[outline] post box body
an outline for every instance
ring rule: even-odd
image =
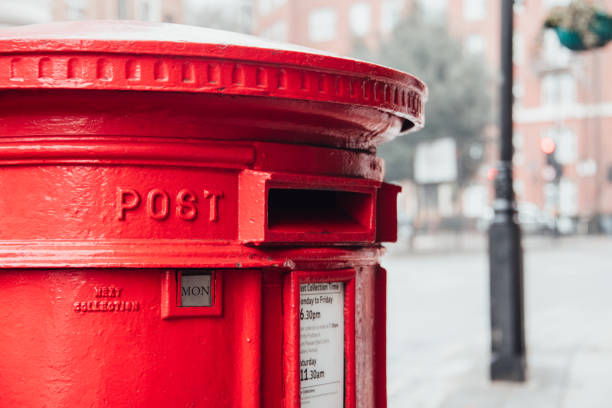
[[[413,77],[386,68],[241,37],[221,41],[214,32],[178,26],[99,22],[28,27],[0,33],[0,138],[0,316],[0,383],[2,406],[90,407],[386,407],[385,370],[385,271],[378,265],[382,242],[396,239],[395,199],[399,189],[383,182],[383,164],[375,154],[375,146],[399,133],[422,126],[425,86]]]

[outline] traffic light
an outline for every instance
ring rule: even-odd
[[[555,156],[556,148],[556,144],[554,140],[550,137],[545,137],[540,140],[540,148],[546,156],[546,161],[547,165],[553,169],[555,173],[554,177],[552,181],[558,182],[561,178],[563,169],[561,164],[557,161]]]

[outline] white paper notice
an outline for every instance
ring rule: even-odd
[[[301,407],[330,408],[342,408],[344,404],[344,284],[339,281],[329,283],[309,283],[300,285],[300,377]]]

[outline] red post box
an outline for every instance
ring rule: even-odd
[[[182,26],[128,22],[86,22],[24,27],[0,31],[0,211],[3,217],[0,232],[0,399],[2,407],[385,407],[385,271],[379,267],[380,242],[395,240],[397,187],[383,183],[383,163],[374,153],[377,144],[422,125],[426,87],[412,76],[383,67],[253,38]]]

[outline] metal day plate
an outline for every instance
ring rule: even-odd
[[[208,274],[186,275],[182,273],[180,281],[180,288],[181,306],[195,307],[202,306],[212,306],[212,296],[211,273]]]
[[[300,383],[301,407],[334,408],[342,408],[344,404],[344,284],[339,281],[329,283],[309,283],[300,285]]]

